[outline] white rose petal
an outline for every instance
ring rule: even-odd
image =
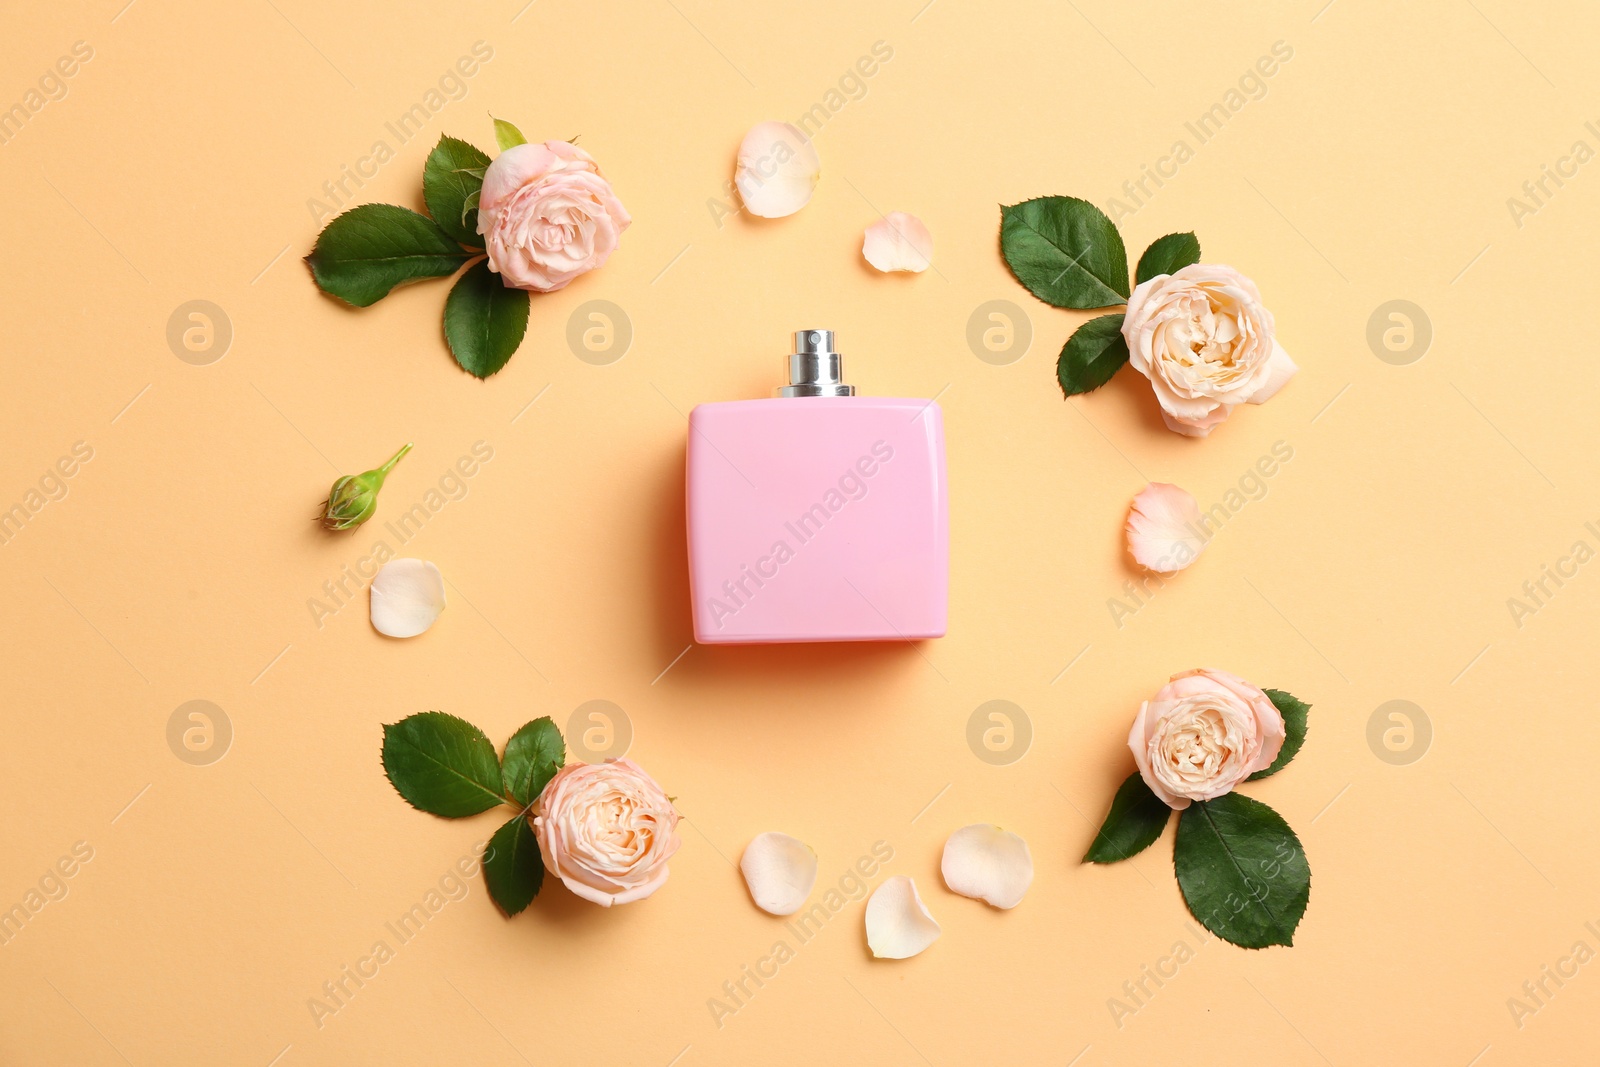
[[[865,228],[862,252],[868,263],[881,272],[902,271],[923,272],[931,265],[933,246],[931,235],[924,223],[914,215],[895,211]]]
[[[820,173],[820,159],[812,142],[798,128],[787,122],[769,121],[757,124],[746,134],[739,149],[734,179],[745,206],[753,215],[769,218],[788,216],[798,211],[808,203]]]
[[[1182,570],[1196,559],[1206,544],[1201,531],[1201,511],[1193,495],[1180,487],[1167,483],[1150,483],[1134,497],[1126,524],[1128,550],[1139,565],[1148,570],[1169,574]]]
[[[398,558],[385,564],[372,581],[370,591],[370,608],[372,624],[379,632],[388,636],[402,638],[416,636],[428,630],[446,606],[444,581],[438,568],[432,562],[411,558]]]
[[[981,900],[997,908],[1010,909],[1019,904],[1033,880],[1034,870],[1030,852],[1026,843],[1020,836],[989,824],[974,824],[955,831],[946,842],[941,863],[941,871],[947,886],[955,893]]]
[[[905,959],[922,952],[940,937],[941,929],[923,903],[911,878],[906,876],[895,876],[887,879],[874,891],[868,901],[865,912],[865,923],[869,947],[876,958]]]
[[[739,865],[756,906],[774,915],[789,915],[799,910],[810,895],[818,874],[818,861],[815,853],[808,845],[789,835],[778,832],[766,832],[756,836],[745,849]]]

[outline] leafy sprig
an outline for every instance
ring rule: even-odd
[[[1039,299],[1055,307],[1084,310],[1124,305],[1131,295],[1126,246],[1113,221],[1091,203],[1072,197],[1048,196],[1001,207],[1001,251],[1013,275]],[[1065,344],[1057,360],[1057,378],[1065,397],[1089,392],[1105,384],[1131,357],[1122,333],[1124,314],[1099,316],[1082,324]],[[1176,233],[1156,239],[1140,257],[1135,276],[1137,284],[1200,261],[1200,245],[1194,233]]]
[[[1243,948],[1289,945],[1310,898],[1309,862],[1297,837],[1280,815],[1265,804],[1233,791],[1213,800],[1193,802],[1180,813],[1173,855],[1175,873],[1186,903],[1194,917],[1219,937]],[[1173,812],[1134,771],[1119,787],[1108,813],[1083,860],[1104,865],[1130,858],[1158,841]],[[1290,762],[1303,745],[1307,734],[1309,706],[1285,691],[1263,690],[1283,717],[1286,737],[1274,764],[1248,777],[1251,782],[1276,773]]]
[[[416,809],[446,818],[470,817],[505,803],[517,813],[497,830],[483,859],[485,882],[492,898],[508,917],[526,909],[542,887],[544,867],[529,817],[544,788],[565,763],[565,741],[551,719],[545,716],[525,724],[507,741],[503,754],[498,756],[487,736],[470,722],[439,711],[427,711],[385,726],[381,756],[385,773],[400,795]]]
[[[369,307],[403,284],[461,273],[446,301],[443,319],[445,339],[458,365],[477,378],[487,378],[502,369],[523,341],[529,317],[530,293],[506,285],[488,266],[483,238],[477,233],[479,200],[490,157],[470,143],[443,135],[423,165],[423,196],[429,215],[386,203],[362,205],[338,215],[322,230],[306,260],[319,289],[356,307]],[[496,138],[501,150],[526,141],[514,125],[495,119]]]

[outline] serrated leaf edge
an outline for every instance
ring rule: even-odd
[[[393,778],[388,765],[388,748],[391,738],[390,730],[400,727],[404,722],[424,716],[438,716],[459,723],[477,734],[494,754],[493,746],[484,732],[473,724],[461,718],[442,711],[432,710],[411,715],[391,724],[383,724],[383,743],[380,750],[380,760],[384,768],[386,778],[402,799],[416,810],[446,818],[471,816],[442,816],[417,804],[404,794]],[[396,734],[394,738],[397,744],[405,744],[456,777],[471,784],[486,795],[494,798],[495,804],[489,805],[474,814],[479,814],[505,802],[505,797],[489,790],[480,783],[444,763],[425,749]],[[495,757],[497,772],[500,766],[497,753]]]

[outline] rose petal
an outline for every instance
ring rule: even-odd
[[[433,563],[415,558],[399,558],[386,563],[372,580],[370,591],[370,611],[372,624],[380,633],[397,638],[413,637],[428,630],[446,606],[445,588],[441,573]]]
[[[1233,405],[1221,404],[1206,415],[1194,418],[1174,415],[1163,409],[1162,413],[1163,421],[1169,430],[1182,435],[1192,437],[1206,437],[1218,425],[1225,421],[1231,412]]]
[[[865,923],[869,947],[876,958],[904,959],[922,952],[940,937],[941,929],[923,903],[912,879],[906,876],[895,876],[887,879],[874,891],[868,901],[865,912]]]
[[[740,146],[734,179],[746,208],[754,215],[770,219],[794,214],[809,202],[820,171],[820,159],[813,144],[798,128],[787,122],[769,121],[757,124],[745,136]]]
[[[791,836],[778,832],[768,832],[757,835],[747,846],[739,864],[754,902],[763,910],[775,915],[789,915],[799,910],[809,896],[818,875],[818,861],[815,853],[808,845]]]
[[[1020,836],[989,824],[974,824],[956,831],[946,841],[940,869],[947,885],[954,893],[982,900],[996,908],[1009,909],[1019,904],[1033,879],[1034,869],[1027,843]]]
[[[921,272],[930,267],[933,248],[931,235],[924,223],[914,215],[896,211],[873,223],[866,228],[863,241],[863,256],[871,266],[882,272],[900,271]]]
[[[486,168],[479,199],[478,233],[483,234],[489,232],[490,224],[505,202],[526,184],[539,179],[562,167],[563,160],[549,145],[536,143],[525,143],[505,150]]]
[[[1134,497],[1126,525],[1128,549],[1138,564],[1148,570],[1169,574],[1182,570],[1196,559],[1207,543],[1201,530],[1202,513],[1193,495],[1178,486],[1167,483],[1150,483]]]
[[[1196,668],[1173,675],[1167,688],[1174,692],[1183,692],[1183,688],[1192,679],[1202,679],[1208,684],[1219,686],[1233,693],[1250,705],[1254,714],[1262,747],[1259,755],[1249,769],[1251,773],[1269,766],[1275,761],[1286,738],[1286,730],[1281,713],[1262,689],[1239,676],[1216,668]]]
[[[1274,339],[1272,354],[1268,363],[1268,377],[1262,386],[1246,402],[1253,404],[1261,404],[1272,398],[1298,371],[1298,367],[1279,343]]]

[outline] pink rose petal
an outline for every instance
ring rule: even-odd
[[[1130,553],[1144,569],[1166,574],[1176,573],[1194,562],[1207,543],[1202,528],[1202,513],[1193,495],[1174,484],[1154,482],[1148,485],[1134,497],[1126,525],[1127,544]]]
[[[922,273],[931,265],[933,246],[931,234],[919,217],[902,212],[895,211],[868,226],[864,232],[863,255],[868,263],[881,272],[905,271]]]

